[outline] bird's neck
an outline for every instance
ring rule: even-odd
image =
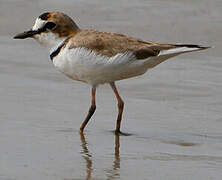
[[[61,45],[62,44],[64,43],[64,40],[65,42],[68,37],[62,37],[64,38],[60,38],[55,41],[55,42],[50,44],[49,46],[49,50],[50,54],[58,49]]]
[[[70,38],[71,37],[67,37],[64,41],[63,39],[63,42],[59,44],[59,46],[55,48],[55,49],[50,52],[50,58],[53,62],[54,57],[57,56],[63,47],[68,41]]]
[[[60,37],[57,35],[53,33],[46,33],[48,34],[43,34],[35,36],[35,38],[40,44],[41,45],[48,49],[50,53],[57,49],[59,46],[67,37]]]

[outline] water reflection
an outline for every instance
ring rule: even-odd
[[[88,149],[88,144],[86,139],[84,133],[80,132],[80,137],[82,150],[81,152],[82,156],[84,159],[86,163],[86,180],[90,180],[92,179],[93,169],[93,164],[92,155]],[[119,171],[120,167],[120,154],[119,150],[120,146],[120,137],[119,135],[115,135],[115,148],[113,164],[111,169],[107,168],[106,173],[107,178],[110,179],[114,179],[120,177]]]
[[[80,133],[80,137],[82,149],[81,154],[83,154],[83,158],[85,159],[86,163],[86,171],[87,177],[86,175],[86,180],[90,180],[92,176],[92,170],[93,172],[92,163],[92,158],[91,154],[88,149],[86,140],[84,135],[81,131]]]
[[[109,169],[105,172],[107,172],[107,176],[109,180],[118,178],[119,177],[120,177],[119,171],[120,167],[120,151],[119,153],[120,145],[120,137],[119,135],[115,135],[115,151],[114,153],[115,155],[113,163],[112,169],[109,170]]]

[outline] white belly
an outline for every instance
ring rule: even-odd
[[[82,81],[91,84],[100,84],[112,82],[141,75],[145,73],[149,68],[152,68],[168,59],[176,56],[183,53],[200,50],[201,49],[195,48],[177,48],[168,50],[164,50],[160,52],[158,56],[153,56],[143,60],[137,60],[133,53],[128,52],[123,54],[118,54],[110,58],[106,56],[99,55],[85,48],[81,48],[69,49],[70,44],[68,44],[53,60],[54,65],[58,68],[58,70],[62,72],[69,77],[75,80]]]
[[[75,80],[82,81],[91,84],[100,84],[107,83],[140,75],[146,72],[147,68],[144,64],[147,60],[136,60],[132,53],[118,54],[116,56],[109,58],[110,57],[101,56],[91,51],[84,48],[68,49],[68,46],[58,54],[53,60],[55,67],[69,77]]]

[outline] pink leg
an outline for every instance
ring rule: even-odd
[[[94,113],[96,109],[96,86],[93,86],[92,89],[92,93],[91,108],[90,106],[89,111],[85,119],[80,128],[80,131],[83,132],[85,127]]]
[[[123,110],[124,108],[124,103],[119,94],[114,82],[113,82],[111,83],[110,84],[110,85],[114,92],[118,102],[118,114],[116,126],[116,131],[115,129],[116,134],[120,134],[121,133],[120,130],[121,123]]]

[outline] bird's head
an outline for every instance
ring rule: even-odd
[[[68,37],[74,35],[79,29],[78,27],[72,19],[68,16],[62,13],[58,12],[49,12],[41,14],[38,18],[37,18],[33,27],[29,30],[22,33],[17,34],[14,38],[14,39],[18,39],[33,38],[37,40],[40,44],[51,49],[56,46]]]

